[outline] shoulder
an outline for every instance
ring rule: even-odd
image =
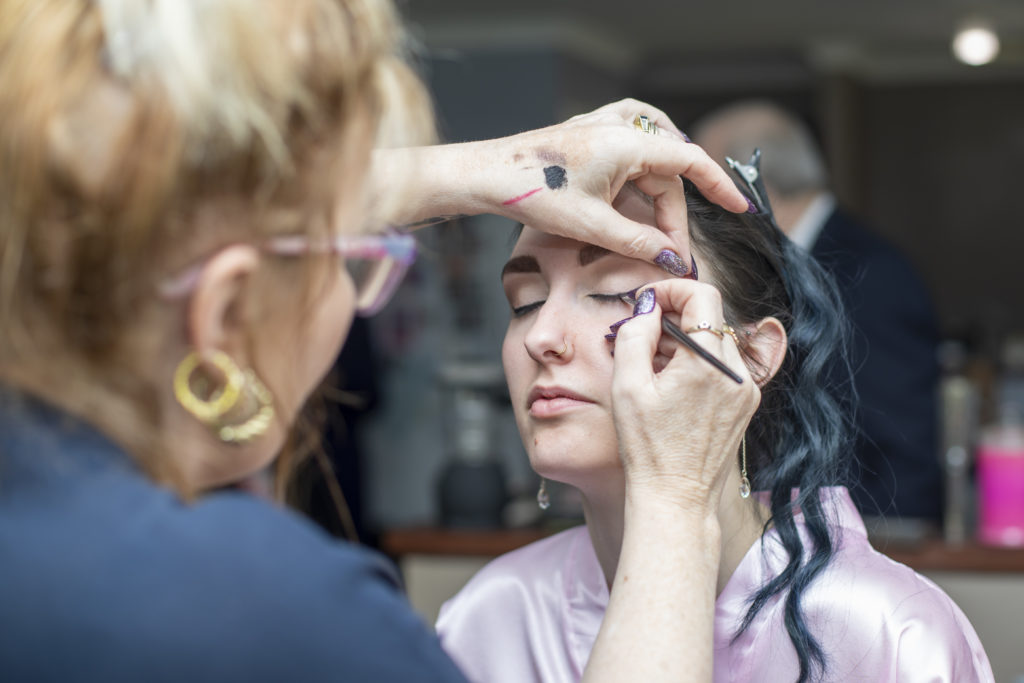
[[[474,576],[460,592],[443,606],[437,624],[437,631],[443,647],[459,664],[471,680],[492,683],[516,683],[539,680],[578,680],[584,667],[607,601],[595,587],[594,579],[600,571],[585,527],[577,527],[529,545],[495,559]]]
[[[813,248],[813,256],[836,278],[852,317],[858,326],[872,328],[872,337],[888,334],[893,326],[918,330],[917,334],[930,340],[936,335],[932,301],[929,289],[909,259],[902,251],[842,210],[837,210],[828,221]]]
[[[381,556],[357,546],[335,541],[305,519],[246,496],[227,494],[181,511],[172,531],[164,538],[178,553],[165,559],[187,583],[183,596],[202,606],[203,622],[187,639],[193,647],[205,638],[222,638],[223,646],[218,658],[222,661],[237,658],[247,662],[247,670],[262,677],[293,679],[297,670],[313,678],[337,675],[340,670],[355,680],[460,680],[427,625],[413,612],[400,591],[394,567]]]
[[[825,573],[809,589],[804,600],[805,613],[829,660],[830,675],[842,680],[915,680],[958,681],[991,680],[991,673],[985,653],[970,622],[948,595],[929,579],[875,551],[865,538],[844,529],[839,549]]]
[[[98,676],[115,680],[206,680],[251,677],[262,680],[320,680],[344,670],[356,680],[462,680],[425,624],[409,608],[386,561],[372,553],[336,542],[296,515],[242,494],[215,494],[191,505],[147,483],[130,483],[104,501],[94,489],[90,505],[63,510],[60,517],[69,534],[85,536],[90,542],[46,549],[40,545],[22,571],[36,573],[22,585],[23,596],[8,591],[3,602],[16,608],[10,618],[19,620],[19,638],[0,647],[0,658],[6,670],[36,670],[40,680]],[[53,533],[49,541],[60,541],[61,533]],[[43,611],[31,603],[53,605]]]
[[[528,604],[536,602],[542,595],[549,595],[554,584],[565,579],[564,568],[571,563],[573,555],[589,547],[589,539],[585,526],[578,526],[532,543],[494,559],[472,577],[459,593],[442,607],[437,626],[439,632],[443,635],[445,631],[467,621],[484,621],[496,615],[506,624],[511,612],[523,612]],[[493,609],[499,600],[504,608],[504,615],[497,615]]]
[[[814,255],[829,267],[851,277],[857,275],[862,282],[869,276],[898,276],[912,278],[915,282],[919,279],[906,255],[898,248],[857,218],[841,209],[836,209],[826,223],[813,249]]]

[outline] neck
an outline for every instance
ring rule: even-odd
[[[816,190],[788,197],[773,197],[771,202],[774,216],[779,227],[786,235],[791,237],[793,230],[814,199],[821,193]]]
[[[588,531],[598,560],[610,589],[613,582],[623,540],[625,489],[621,470],[618,477],[597,476],[593,485],[579,487],[583,497],[583,505]],[[725,485],[718,512],[722,543],[716,594],[720,594],[747,552],[760,536],[764,520],[767,519],[767,509],[751,498],[744,500],[738,494],[740,476],[738,470],[731,473]]]

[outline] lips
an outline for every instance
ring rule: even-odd
[[[593,401],[573,391],[560,387],[550,387],[536,386],[529,393],[527,401],[527,407],[531,415],[536,418],[554,417],[568,410],[588,404],[592,405]]]

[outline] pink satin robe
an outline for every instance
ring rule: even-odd
[[[864,525],[845,488],[832,488],[822,493],[834,521],[836,552],[829,566],[805,592],[802,604],[807,622],[829,659],[824,680],[882,683],[916,681],[964,683],[994,680],[987,657],[971,624],[953,601],[930,580],[880,554],[869,545]],[[568,682],[580,680],[609,600],[609,591],[585,526],[580,526],[494,559],[442,608],[437,626],[442,645],[472,681],[482,683]],[[792,682],[798,680],[799,664],[783,622],[783,601],[777,598],[766,605],[736,642],[730,642],[747,608],[749,597],[785,566],[785,554],[773,529],[750,548],[717,600],[714,631],[714,681]],[[797,521],[806,545],[808,537],[799,515]]]

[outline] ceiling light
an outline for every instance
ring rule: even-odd
[[[954,36],[952,44],[952,49],[955,56],[959,61],[973,66],[982,65],[990,62],[997,56],[1000,46],[998,37],[990,27],[984,24],[974,23],[962,27]]]

